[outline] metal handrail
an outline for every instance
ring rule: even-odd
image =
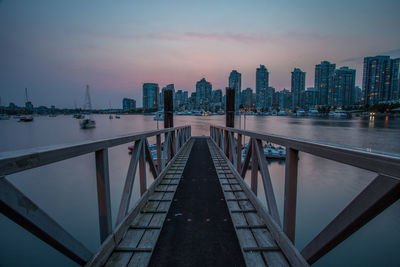
[[[81,265],[86,264],[94,254],[84,246],[81,242],[76,239],[31,200],[8,181],[5,176],[90,153],[95,152],[97,190],[100,232],[100,239],[102,243],[113,233],[111,211],[108,153],[108,148],[135,141],[134,149],[129,166],[118,215],[116,229],[122,229],[121,225],[128,215],[129,205],[137,168],[139,164],[140,192],[142,197],[149,189],[153,188],[154,184],[163,172],[167,165],[188,141],[191,135],[191,126],[183,126],[159,130],[143,132],[95,141],[82,142],[68,145],[60,145],[42,148],[36,148],[20,151],[0,153],[0,212],[54,248]],[[147,138],[156,136],[157,148],[157,164],[155,164],[149,149]],[[148,162],[155,182],[147,188],[145,163]],[[161,144],[161,134],[165,134],[165,145]]]
[[[259,168],[263,182],[269,214],[280,225],[279,215],[276,208],[276,202],[266,159],[262,150],[262,142],[264,141],[286,146],[285,184],[283,225],[282,229],[290,240],[294,243],[296,217],[298,158],[298,153],[303,152],[327,159],[353,166],[377,173],[375,179],[350,202],[314,239],[309,242],[301,252],[304,257],[310,265],[315,262],[367,223],[400,198],[400,156],[396,155],[365,151],[360,149],[283,136],[212,125],[210,129],[210,136],[236,168],[238,173],[244,178],[249,167],[250,159],[253,159],[251,182],[251,190],[257,195],[258,173]],[[250,137],[248,150],[243,165],[241,161],[242,136]]]

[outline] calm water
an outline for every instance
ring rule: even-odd
[[[98,231],[96,186],[95,177],[94,155],[89,154],[6,177],[16,186],[49,214],[53,218],[91,250],[96,251],[100,244]],[[373,173],[312,156],[304,153],[300,153],[297,211],[296,246],[301,249],[343,209],[374,177]],[[381,119],[373,120],[357,118],[344,120],[280,117],[264,117],[246,116],[246,129],[358,147],[369,150],[400,154],[400,119]],[[79,130],[78,121],[69,116],[47,117],[37,117],[33,123],[19,123],[14,119],[7,121],[0,121],[0,152],[104,138],[147,130],[157,129],[157,124],[151,116],[132,115],[122,116],[120,120],[109,120],[107,116],[95,116],[97,127],[92,130]],[[319,261],[315,266],[399,266],[400,260],[400,202],[398,201]],[[73,262],[15,224],[0,214],[1,239],[0,244],[0,266],[36,266],[40,265],[75,266]],[[114,221],[116,216],[129,160],[127,144],[109,149],[111,196]],[[175,126],[188,124],[192,125],[192,135],[209,135],[209,124],[224,125],[225,116],[196,117],[190,116],[175,116]],[[282,215],[284,181],[284,163],[273,162],[269,165],[279,209]],[[137,184],[135,184],[134,197],[131,202],[131,208],[139,197]],[[265,202],[261,181],[259,191],[260,199]],[[148,174],[148,185],[153,181]]]

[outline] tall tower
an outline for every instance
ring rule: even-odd
[[[331,92],[332,89],[329,83],[332,76],[336,67],[336,64],[331,64],[330,62],[326,61],[322,61],[321,63],[315,66],[315,89],[318,90],[319,94],[319,105],[328,105],[328,96]]]
[[[363,82],[363,96],[364,104],[369,104],[371,105],[379,103],[380,101],[397,100],[399,97],[399,84],[398,79],[400,58],[392,59],[388,56],[377,56],[373,57],[364,57]]]
[[[265,109],[266,107],[266,92],[269,86],[269,73],[267,69],[264,65],[260,65],[260,67],[256,69],[256,107]]]
[[[302,71],[298,68],[294,68],[294,70],[291,74],[291,82],[292,102],[292,109],[294,110],[295,108],[302,107],[303,105],[302,97],[305,90],[305,81],[306,73]]]
[[[229,77],[229,88],[231,88],[235,89],[235,110],[239,110],[239,107],[241,103],[240,99],[241,93],[241,73],[237,72],[236,70],[232,70]]]
[[[328,97],[328,104],[335,106],[342,106],[344,107],[352,105],[355,103],[355,79],[356,71],[347,67],[341,67],[340,69],[336,69],[332,78],[331,85],[333,89],[331,94]]]

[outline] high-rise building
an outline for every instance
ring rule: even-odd
[[[302,99],[303,93],[305,90],[305,81],[306,73],[302,71],[298,68],[294,68],[294,70],[291,74],[291,82],[292,102],[292,110],[294,110],[297,108],[303,107],[303,103]]]
[[[196,108],[201,109],[208,109],[211,101],[211,97],[212,85],[211,83],[206,81],[204,77],[201,80],[196,83]]]
[[[234,88],[235,90],[235,110],[238,110],[241,103],[240,104],[241,92],[241,73],[235,70],[232,70],[229,76],[229,88]]]
[[[313,108],[318,104],[319,98],[319,93],[317,89],[310,87],[312,88],[307,88],[307,90],[303,92],[303,104],[304,108],[308,109]]]
[[[143,109],[146,110],[151,110],[158,109],[159,99],[159,87],[157,83],[144,83],[143,86]]]
[[[220,89],[216,89],[218,90],[213,90],[212,93],[212,103],[222,103],[222,90]]]
[[[330,79],[333,74],[336,67],[336,64],[331,64],[330,62],[326,61],[322,61],[321,63],[315,66],[315,89],[319,91],[319,105],[328,105],[328,96],[330,92],[331,88],[330,83]]]
[[[264,110],[268,110],[272,109],[273,101],[273,97],[275,92],[275,88],[273,87],[268,87],[266,91],[265,98]]]
[[[253,106],[253,90],[250,88],[246,88],[248,89],[243,90],[241,96],[241,105],[245,108],[252,108]]]
[[[279,92],[279,106],[281,110],[284,110],[291,109],[292,105],[292,94],[289,90],[285,89],[283,89],[283,90]]]
[[[332,77],[331,78],[330,85],[332,89],[328,97],[328,105],[340,107],[344,107],[354,105],[355,100],[354,99],[354,95],[355,79],[356,71],[347,67],[341,67],[340,69],[336,69]]]
[[[353,92],[354,98],[354,104],[358,105],[362,104],[362,90],[359,86],[355,86],[354,89],[354,94]]]
[[[267,88],[269,87],[269,73],[265,66],[264,65],[260,65],[260,66],[256,71],[256,107],[259,108],[266,108],[265,101]]]
[[[123,98],[122,104],[123,106],[123,111],[126,112],[131,111],[136,109],[136,101],[133,99],[127,98]]]
[[[372,105],[381,102],[385,102],[391,100],[399,100],[399,70],[400,58],[392,59],[388,56],[376,56],[374,57],[364,57],[363,76],[363,100],[364,104],[368,104]]]

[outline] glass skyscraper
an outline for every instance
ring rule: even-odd
[[[157,83],[144,83],[143,86],[143,109],[146,110],[158,109],[159,99],[159,87]]]
[[[292,111],[296,108],[303,107],[303,104],[302,97],[305,90],[305,81],[306,73],[302,71],[298,68],[294,68],[294,70],[291,74],[291,82],[292,102]]]
[[[264,65],[260,65],[260,66],[256,71],[256,107],[259,108],[266,108],[266,95],[267,89],[269,86],[269,73],[267,69]]]
[[[235,90],[235,110],[238,110],[241,103],[241,73],[237,72],[236,70],[232,70],[229,77],[229,88],[234,88]]]
[[[332,76],[336,67],[336,64],[331,64],[330,62],[326,61],[322,61],[321,63],[315,66],[315,87],[319,92],[319,105],[328,105],[328,96],[331,92],[332,88],[329,83]]]

